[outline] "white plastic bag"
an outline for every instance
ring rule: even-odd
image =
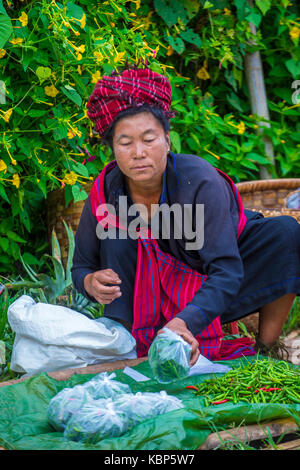
[[[105,317],[96,320],[92,320],[80,313],[66,307],[43,303],[37,303],[29,296],[23,295],[9,306],[7,314],[8,321],[12,329],[16,334],[11,359],[11,370],[32,375],[42,372],[47,372],[72,368],[84,367],[88,365],[119,360],[136,358],[135,339],[120,323]]]

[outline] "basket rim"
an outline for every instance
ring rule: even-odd
[[[251,192],[262,190],[286,189],[296,189],[300,187],[300,178],[284,178],[280,179],[271,179],[257,180],[235,183],[240,193]]]

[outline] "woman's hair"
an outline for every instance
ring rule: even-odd
[[[123,118],[132,116],[136,115],[140,113],[147,112],[151,113],[161,125],[166,134],[170,129],[170,125],[169,120],[166,116],[164,112],[161,108],[152,106],[145,104],[146,105],[132,107],[120,113],[109,127],[103,137],[103,142],[107,145],[113,150],[113,141],[115,126],[118,121]]]

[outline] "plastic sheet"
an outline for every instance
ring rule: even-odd
[[[181,400],[185,407],[160,415],[156,416],[134,426],[125,433],[117,437],[101,439],[98,443],[86,443],[79,441],[65,440],[62,432],[54,431],[47,419],[47,408],[51,399],[64,388],[83,384],[93,378],[92,374],[75,374],[65,381],[56,380],[44,373],[12,385],[0,387],[0,445],[6,449],[27,450],[108,450],[112,451],[117,450],[194,450],[203,444],[210,433],[227,429],[234,423],[235,426],[262,423],[278,419],[294,418],[300,424],[300,404],[262,403],[251,403],[239,402],[235,404],[231,402],[205,407],[205,396],[196,396],[194,390],[186,389],[186,385],[196,385],[211,377],[211,374],[196,375],[165,385],[161,385],[154,379],[143,382],[136,382],[121,371],[116,369],[116,379],[128,383],[133,393],[142,392],[157,392],[165,390],[168,394]],[[235,368],[245,365],[257,359],[249,357],[226,361],[226,365]],[[151,377],[151,371],[148,361],[144,361],[133,368],[146,376]],[[295,369],[300,370],[299,366],[293,365]]]
[[[148,360],[154,376],[158,382],[166,384],[179,379],[185,378],[190,373],[190,368],[191,346],[176,333],[164,327],[162,334],[157,335],[149,349],[148,354]]]

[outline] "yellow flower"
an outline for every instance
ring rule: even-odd
[[[0,59],[4,57],[6,54],[6,50],[4,49],[0,49]]]
[[[93,54],[97,61],[99,61],[103,60],[103,56],[101,52],[99,51],[95,51]]]
[[[84,13],[80,21],[80,27],[83,29],[85,27],[86,23],[86,16]]]
[[[46,95],[52,97],[56,97],[56,95],[60,92],[54,87],[56,86],[52,85],[50,86],[46,86],[44,89]]]
[[[120,52],[122,53],[117,53],[117,54],[114,59],[114,63],[116,63],[120,61],[123,57],[125,54],[125,52]]]
[[[8,109],[5,113],[4,111],[1,117],[4,119],[5,122],[9,122],[10,118],[12,114],[13,108]]]
[[[78,64],[77,71],[79,75],[82,75],[82,67],[79,65]]]
[[[4,175],[5,174],[7,170],[7,166],[5,162],[2,160],[0,160],[0,171],[4,171]]]
[[[283,139],[279,141],[283,144],[285,143],[285,140],[284,141]]]
[[[15,188],[19,188],[20,184],[20,179],[18,174],[16,172],[13,176],[13,185],[17,187]]]
[[[292,28],[289,32],[290,37],[293,39],[298,39],[300,35],[300,28],[299,28],[295,26],[295,27]]]
[[[174,50],[169,44],[166,54],[167,56],[171,56],[174,52]]]
[[[98,71],[93,74],[92,75],[92,83],[97,83],[98,81],[99,79],[100,81],[101,76],[99,71]]]
[[[81,46],[75,47],[75,48],[78,53],[84,53],[85,51],[85,45],[81,44],[83,45],[79,45]]]
[[[78,178],[78,177],[72,170],[70,173],[66,174],[64,178],[63,179],[63,183],[70,185],[74,185],[76,182]]]
[[[206,65],[206,63],[202,68],[201,67],[197,73],[197,77],[203,80],[206,80],[210,78],[210,76],[207,70]]]
[[[81,53],[77,53],[77,56],[76,57],[79,62],[82,58],[82,54]]]
[[[18,18],[24,28],[25,25],[26,27],[28,23],[28,17],[26,13],[24,12],[22,12],[21,16]]]
[[[231,15],[231,11],[227,8],[225,6],[224,10],[224,14],[227,16]]]
[[[238,125],[237,127],[238,131],[239,134],[243,134],[245,132],[246,128],[244,122],[241,121]]]
[[[20,44],[23,42],[23,38],[13,38],[13,39],[9,41],[9,42],[13,44],[13,45]]]
[[[67,137],[70,139],[74,138],[76,135],[80,138],[82,134],[81,131],[78,130],[78,128],[73,128],[72,126],[72,128],[68,130]]]

